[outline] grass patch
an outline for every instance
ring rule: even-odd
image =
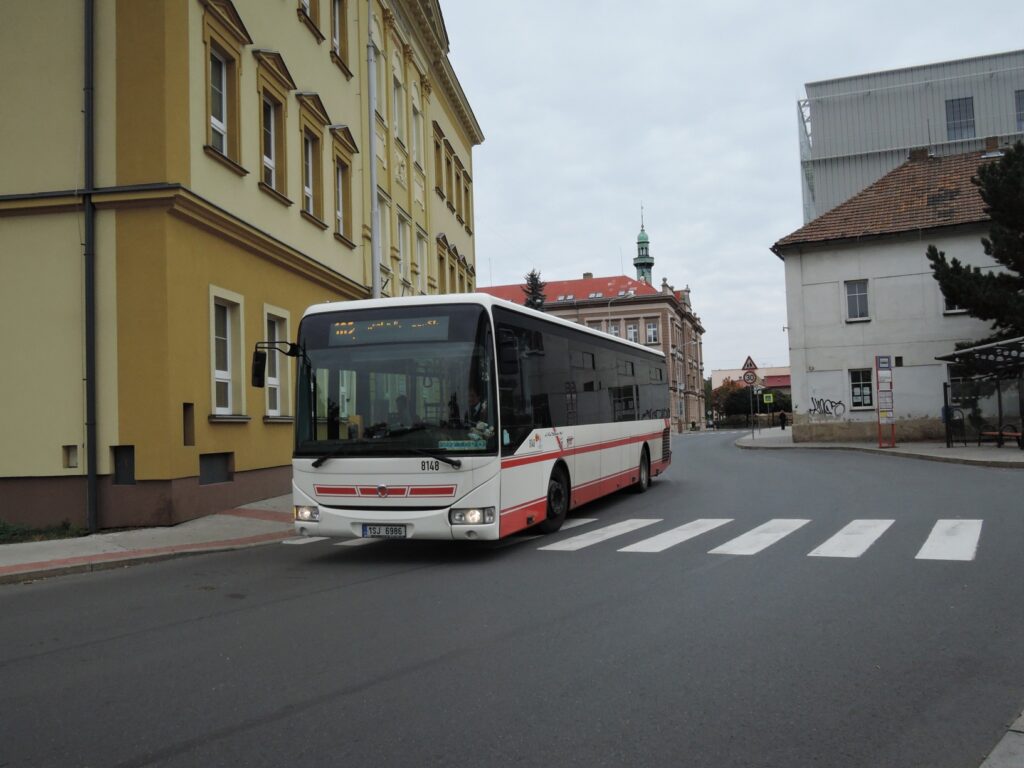
[[[88,534],[87,530],[73,525],[66,520],[58,526],[47,528],[34,528],[8,523],[0,520],[0,544],[28,542],[81,537]]]

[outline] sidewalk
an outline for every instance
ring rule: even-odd
[[[879,448],[876,443],[855,442],[833,443],[793,443],[791,430],[784,431],[777,427],[755,431],[753,437],[749,433],[737,440],[735,444],[740,448],[749,449],[848,450],[883,454],[891,456],[942,462],[1008,468],[1024,468],[1024,453],[1013,443],[1000,448],[992,444],[985,444],[979,447],[975,444],[961,445],[947,448],[944,442],[921,442],[899,443],[893,448]]]
[[[174,526],[136,529],[75,538],[0,545],[0,584],[25,581],[43,577],[117,567],[132,563],[160,560],[190,554],[245,548],[283,540],[294,535],[292,524],[292,500],[289,494],[228,510]]]

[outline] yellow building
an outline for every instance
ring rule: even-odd
[[[271,359],[267,389],[249,387],[249,356],[256,340],[294,338],[303,309],[314,302],[371,296],[373,232],[380,245],[382,295],[471,291],[475,286],[472,150],[484,137],[447,58],[448,40],[437,0],[417,0],[39,0],[6,7],[0,34],[0,90],[8,107],[0,113],[0,312],[11,353],[0,387],[0,521],[43,526],[66,520],[102,527],[174,523],[289,489],[293,371],[290,358]],[[369,36],[375,42],[375,141],[370,140]],[[370,144],[375,143],[377,190],[371,189]],[[380,203],[379,228],[372,227],[373,199]]]

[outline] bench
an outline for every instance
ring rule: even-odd
[[[1014,424],[1005,424],[997,428],[989,423],[985,422],[979,427],[978,434],[978,446],[980,447],[983,440],[994,441],[998,447],[1002,447],[1004,443],[1011,439],[1016,441],[1018,447],[1024,450],[1024,434]]]

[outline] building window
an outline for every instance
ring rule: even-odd
[[[333,177],[334,199],[334,217],[335,237],[354,249],[352,219],[352,177],[353,157],[358,151],[353,137],[347,126],[337,125],[331,128],[333,140]]]
[[[850,376],[851,394],[851,406],[854,408],[867,408],[873,406],[872,378],[872,372],[869,367],[868,369],[854,369],[849,371]]]
[[[845,282],[846,295],[847,299],[847,320],[861,320],[869,318],[868,307],[868,280],[854,280]]]
[[[947,131],[947,140],[952,141],[975,138],[975,122],[973,102],[973,97],[945,100]]]
[[[417,167],[423,170],[423,116],[420,105],[419,90],[414,80],[411,87],[412,107],[412,158]]]
[[[343,72],[347,78],[352,78],[352,73],[347,63],[349,60],[348,31],[346,13],[346,5],[344,0],[331,0],[331,59]]]
[[[272,188],[277,189],[276,168],[276,158],[279,154],[277,144],[281,132],[279,128],[280,106],[269,97],[264,96],[262,107],[262,150],[263,182]]]
[[[227,154],[227,145],[228,131],[227,126],[228,114],[227,95],[228,91],[227,76],[229,66],[227,60],[217,50],[211,50],[210,57],[210,140],[208,144],[222,154]]]
[[[239,85],[241,48],[246,45],[251,45],[252,41],[240,19],[225,10],[220,3],[206,2],[203,16],[203,41],[205,48],[207,70],[206,74],[207,90],[206,98],[207,116],[205,151],[217,160],[230,160],[226,165],[241,176],[246,171],[238,165],[240,156],[239,135]]]
[[[243,364],[241,356],[244,345],[241,320],[242,310],[242,296],[211,286],[210,295],[210,311],[211,317],[210,334],[212,414],[217,415],[236,415],[244,412],[244,391],[241,384]]]
[[[288,372],[287,367],[287,359],[277,350],[271,348],[267,350],[266,379],[266,416],[271,417],[280,417],[286,413]],[[266,342],[286,342],[288,338],[288,329],[287,312],[274,308],[265,308],[266,330]]]
[[[410,278],[410,265],[411,229],[409,220],[404,214],[399,213],[398,217],[397,238],[398,262],[398,271],[403,283],[408,283]]]
[[[393,79],[393,106],[392,113],[393,127],[393,132],[397,139],[404,145],[406,141],[405,112],[405,89],[398,75],[397,67]]]
[[[1015,96],[1016,128],[1017,132],[1024,132],[1024,90],[1016,90]]]
[[[627,322],[626,327],[627,336],[626,337],[628,341],[634,342],[634,343],[638,341],[638,324],[635,322]]]
[[[302,213],[323,229],[327,229],[328,225],[323,222],[324,211],[323,202],[323,176],[322,129],[331,122],[319,97],[314,94],[302,93],[297,95],[300,105],[300,123],[302,155]]]
[[[472,199],[471,192],[471,180],[468,174],[464,173],[463,178],[463,193],[464,197],[463,210],[463,214],[465,221],[465,226],[467,230],[472,229],[471,218],[471,203]]]
[[[418,290],[422,293],[427,293],[427,273],[428,269],[427,252],[427,239],[425,234],[417,231],[416,238],[416,261],[418,273]]]
[[[965,313],[966,309],[958,305],[950,299],[944,296],[943,298],[944,304],[944,314],[952,314]]]
[[[607,332],[610,335],[617,337],[620,335],[619,325],[619,321],[608,321]]]
[[[324,36],[320,29],[320,9],[319,0],[299,0],[298,7],[298,16],[300,20],[315,37],[318,44],[324,40]]]
[[[648,321],[646,325],[646,343],[650,344],[654,343],[658,343],[659,339],[658,329],[658,325],[657,321]]]

